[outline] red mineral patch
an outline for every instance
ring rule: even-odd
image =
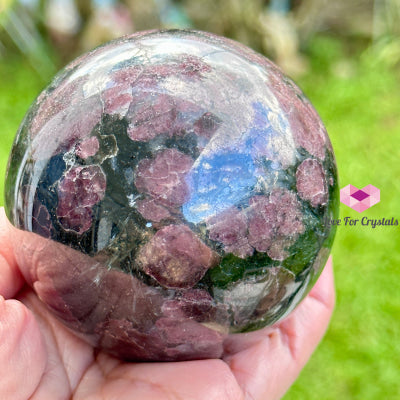
[[[192,158],[182,153],[175,149],[166,149],[157,154],[153,160],[145,159],[139,163],[137,170],[135,184],[137,189],[141,192],[147,193],[159,200],[167,205],[181,205],[186,201],[189,194],[189,188],[184,178],[186,174],[190,169],[193,163]]]
[[[217,258],[213,251],[200,240],[191,229],[184,225],[170,225],[159,230],[147,244],[142,247],[137,258],[137,261],[144,271],[155,279],[162,285],[169,288],[191,288],[204,276],[205,272],[215,264]]]
[[[95,155],[99,149],[100,145],[98,139],[94,136],[84,140],[77,145],[76,150],[76,155],[81,158],[83,159],[87,159],[87,158]]]
[[[136,208],[145,219],[151,221],[155,222],[159,222],[163,219],[170,217],[170,213],[167,208],[166,208],[153,199],[146,199],[142,200],[138,200],[136,203]]]
[[[173,97],[165,94],[149,93],[144,92],[135,96],[133,100],[134,108],[129,114],[131,121],[128,130],[128,136],[135,141],[148,141],[163,133],[173,133],[177,113],[175,103]]]
[[[249,244],[247,237],[248,224],[246,215],[241,211],[235,207],[231,207],[223,212],[212,217],[207,223],[209,230],[209,237],[210,239],[224,244],[224,248],[227,253],[232,253],[242,258],[250,255],[253,253],[253,249]]]
[[[250,206],[248,210],[249,222],[249,234],[248,238],[250,245],[260,252],[266,252],[272,259],[279,260],[284,260],[288,255],[285,249],[291,245],[297,239],[298,235],[304,232],[304,226],[302,222],[302,215],[299,201],[297,199],[296,194],[286,189],[275,189],[269,196],[255,196],[251,198],[249,202]]]
[[[319,161],[314,159],[306,159],[301,163],[296,172],[296,177],[297,181],[296,186],[300,197],[305,200],[309,201],[313,207],[326,204],[328,197],[328,192],[323,167]]]
[[[71,168],[60,181],[58,188],[58,199],[57,216],[61,224],[65,229],[75,231],[80,234],[84,233],[90,228],[92,221],[92,207],[104,198],[106,187],[106,178],[100,166],[94,165],[88,166],[79,166]]]

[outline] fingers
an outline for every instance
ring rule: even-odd
[[[104,399],[117,398],[121,400],[136,398],[143,400],[163,399],[208,400],[243,400],[243,395],[241,390],[228,366],[223,361],[214,359],[197,361],[162,363],[153,363],[121,364],[116,367],[113,362],[109,369],[106,365],[110,362],[105,355],[99,362],[97,366],[90,369],[81,382],[73,399],[80,400],[91,398],[97,398],[95,394]]]
[[[7,299],[13,297],[22,287],[24,282],[21,274],[18,268],[14,255],[11,236],[10,233],[11,226],[6,217],[3,206],[0,209],[0,295]]]
[[[18,267],[14,254],[13,241],[11,233],[13,229],[5,215],[4,208],[0,208],[0,365],[4,367],[0,375],[0,397],[9,400],[26,400],[33,394],[39,383],[46,365],[46,353],[41,333],[35,319],[30,311],[20,302],[16,300],[4,300],[14,297],[22,288],[24,280]]]
[[[334,308],[334,289],[332,263],[330,258],[323,272],[310,293],[288,318],[274,326],[258,332],[254,332],[248,335],[244,335],[244,343],[237,353],[227,357],[226,361],[231,368],[238,382],[245,394],[245,399],[258,400],[267,400],[280,399],[294,381],[324,335]]]
[[[37,387],[41,378],[46,365],[46,354],[44,345],[40,331],[34,318],[30,311],[20,302],[16,300],[5,300],[0,295],[0,364],[2,367],[2,371],[0,375],[0,398],[10,400],[26,400],[33,394]]]
[[[328,326],[334,308],[335,300],[332,260],[330,257],[324,271],[317,283],[308,295],[295,311],[292,318],[288,318],[277,324],[277,327],[281,334],[286,340],[293,358],[301,369],[306,363],[322,338]]]
[[[333,267],[332,256],[330,256],[322,273],[320,277],[308,295],[318,301],[329,309],[333,310],[335,303],[334,277],[333,271]]]

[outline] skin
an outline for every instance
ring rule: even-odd
[[[73,334],[51,315],[25,281],[26,273],[42,254],[33,247],[26,246],[26,237],[10,225],[5,216],[4,209],[0,210],[0,365],[7,367],[0,375],[0,398],[11,400],[39,400],[48,399],[99,400],[124,399],[191,400],[203,399],[214,400],[271,400],[281,398],[297,377],[325,333],[334,307],[335,300],[332,263],[330,258],[315,287],[289,317],[271,327],[247,334],[236,335],[234,339],[226,341],[224,359],[162,363],[126,363],[96,350]]]

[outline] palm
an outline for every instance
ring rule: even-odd
[[[73,334],[53,317],[32,291],[23,281],[11,252],[3,222],[0,214],[0,243],[5,244],[0,251],[0,293],[7,298],[15,298],[20,301],[10,300],[0,302],[0,321],[7,322],[0,326],[0,364],[13,366],[0,377],[0,398],[41,400],[46,399],[101,400],[116,399],[186,399],[224,399],[228,400],[245,399],[279,399],[295,379],[324,333],[332,312],[334,300],[331,265],[327,268],[312,291],[290,317],[275,326],[251,333],[236,336],[235,340],[227,341],[224,360],[215,359],[196,361],[161,363],[125,363],[93,348]]]

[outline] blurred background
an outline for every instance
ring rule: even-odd
[[[191,28],[209,31],[235,39],[270,57],[301,87],[319,112],[329,132],[336,154],[340,177],[340,187],[352,184],[360,188],[371,184],[381,189],[381,202],[361,215],[342,204],[340,217],[379,219],[393,217],[400,222],[400,0],[202,0],[0,0],[0,205],[3,205],[3,184],[8,155],[18,126],[30,104],[58,70],[79,54],[113,38],[139,30],[158,28]],[[333,250],[337,291],[337,305],[329,330],[313,357],[284,399],[333,399],[400,399],[400,226],[339,226]]]

